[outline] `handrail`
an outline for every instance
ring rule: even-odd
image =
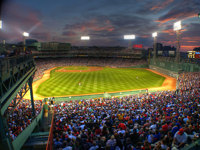
[[[48,139],[47,143],[46,150],[52,150],[53,142],[53,135],[54,121],[54,114],[55,110],[53,108],[53,113],[51,122],[51,126]]]

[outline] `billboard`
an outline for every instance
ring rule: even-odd
[[[169,56],[175,56],[175,51],[169,51]]]
[[[158,51],[158,55],[161,56],[163,55],[163,51]]]
[[[200,52],[195,52],[195,57],[196,59],[200,59]]]
[[[188,58],[191,58],[200,59],[200,52],[192,51],[188,51]]]
[[[141,44],[136,44],[132,46],[134,47],[132,48],[143,48],[143,45]]]

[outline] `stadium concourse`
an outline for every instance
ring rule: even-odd
[[[199,138],[199,132],[200,94],[200,73],[183,73],[180,75],[178,80],[180,86],[178,91],[166,91],[144,94],[140,96],[132,95],[124,97],[107,99],[102,98],[98,99],[92,99],[77,101],[65,102],[55,105],[54,136],[54,148],[67,150],[74,149],[86,150],[87,149],[93,150],[100,149],[118,150],[122,149],[131,150],[169,149],[179,149]]]

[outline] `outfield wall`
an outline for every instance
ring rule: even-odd
[[[179,73],[184,72],[199,72],[200,70],[200,65],[196,64],[188,63],[178,63],[171,61],[163,61],[156,59],[155,63],[152,59],[150,63],[150,66],[156,66],[154,67],[162,68],[166,70]]]
[[[153,65],[149,65],[149,68],[152,70],[154,70],[167,75],[177,79],[178,77],[178,72],[172,71],[159,67]]]
[[[142,94],[146,93],[146,90],[133,90],[133,91],[117,92],[111,93],[97,94],[85,95],[77,96],[61,97],[55,97],[55,102],[69,101],[76,100],[90,99],[103,98],[119,97],[131,95],[138,94]],[[152,90],[150,91],[150,90],[148,92],[156,92]]]

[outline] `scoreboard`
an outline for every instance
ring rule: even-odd
[[[135,49],[139,48],[139,49],[143,48],[143,45],[141,44],[137,44],[133,45],[133,48],[137,48]]]
[[[200,52],[194,51],[188,51],[188,58],[191,58],[200,59]]]
[[[195,52],[195,58],[200,59],[200,52]]]

